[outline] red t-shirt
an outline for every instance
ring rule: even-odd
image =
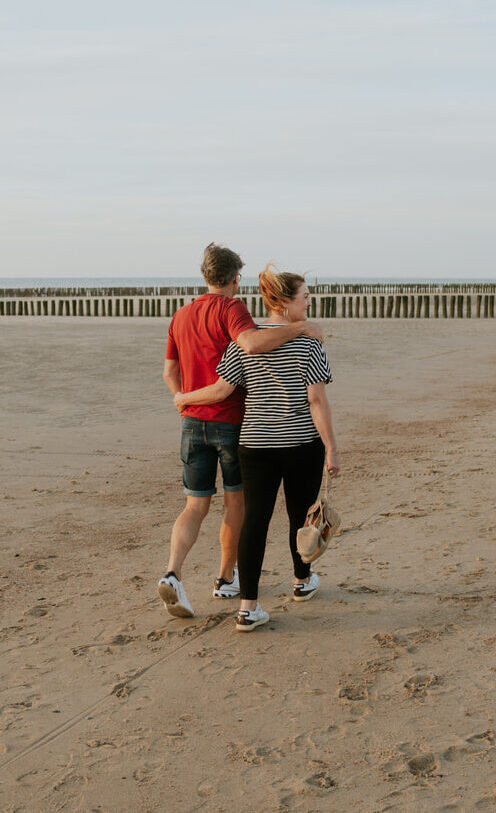
[[[213,383],[217,380],[216,367],[231,340],[235,341],[244,330],[257,328],[244,303],[239,300],[218,294],[204,294],[175,313],[170,324],[165,358],[179,360],[183,392],[189,392]],[[182,412],[182,416],[189,416],[204,420],[222,422],[239,425],[243,419],[245,391],[239,387],[223,402],[208,405],[189,406]]]

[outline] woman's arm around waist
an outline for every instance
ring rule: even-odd
[[[234,391],[235,387],[220,377],[212,384],[204,387],[187,393],[180,392],[175,395],[174,402],[175,406],[180,412],[185,408],[192,405],[205,405],[220,402],[226,399]]]

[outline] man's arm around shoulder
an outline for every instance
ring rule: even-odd
[[[279,327],[266,330],[249,329],[240,333],[236,339],[236,343],[249,355],[253,354],[269,352],[274,349],[299,336],[303,335],[323,341],[323,336],[321,328],[316,322],[305,320],[295,322]]]

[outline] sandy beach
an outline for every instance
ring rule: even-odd
[[[323,588],[311,603],[294,604],[285,508],[280,498],[270,529],[260,597],[271,623],[250,635],[235,634],[233,616],[238,603],[211,598],[217,566],[222,494],[218,494],[182,576],[197,615],[188,621],[170,618],[157,595],[155,586],[165,567],[171,526],[183,503],[179,454],[179,418],[161,377],[168,319],[47,319],[32,317],[1,319],[1,524],[0,809],[4,811],[302,811],[377,811],[488,810],[496,807],[495,439],[496,435],[495,332],[492,320],[335,320],[322,322],[335,382],[328,388],[341,451],[342,475],[332,488],[343,525],[336,547],[317,562]]]

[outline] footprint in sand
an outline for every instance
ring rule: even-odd
[[[368,691],[366,687],[362,685],[349,685],[341,688],[338,695],[340,699],[351,701],[362,701],[368,699]]]
[[[29,615],[35,617],[42,617],[48,614],[48,609],[45,608],[47,607],[40,606],[36,606],[26,611],[26,615]]]
[[[232,618],[232,609],[207,616],[197,624],[192,624],[185,627],[179,632],[177,634],[180,638],[197,636],[199,634],[215,627],[227,618]],[[180,621],[181,619],[177,618],[173,621]]]
[[[88,740],[86,744],[90,749],[99,748],[103,748],[107,749],[114,748],[117,746],[111,741],[109,740],[100,740]]]
[[[140,785],[145,784],[151,781],[154,773],[153,769],[159,766],[152,766],[145,763],[144,765],[138,767],[134,770],[132,775],[135,782],[136,782]]]
[[[146,637],[148,641],[153,642],[164,639],[173,634],[169,631],[164,629],[156,629],[158,630],[153,630],[148,633]]]
[[[323,797],[323,792],[336,789],[339,785],[330,772],[328,765],[322,761],[309,761],[309,765],[314,768],[314,772],[302,779],[297,779],[293,784],[289,786],[292,793],[281,798],[280,803],[282,809],[286,808],[293,809],[296,801],[295,797],[307,796],[318,797]],[[305,807],[305,810],[314,810],[319,809],[314,804],[309,807]],[[298,805],[295,809],[301,809]]]
[[[123,583],[127,583],[131,584],[134,588],[139,590],[143,587],[145,583],[145,579],[140,575],[136,574],[128,579],[123,579]]]
[[[475,582],[483,576],[486,572],[487,568],[479,568],[466,574],[462,577],[462,581],[466,584],[471,584]]]
[[[135,550],[144,547],[144,544],[141,544],[131,539],[120,547],[119,549],[122,550]]]
[[[494,810],[496,803],[496,789],[493,789],[493,791],[489,791],[488,795],[484,797],[475,803],[474,808],[477,810]]]
[[[298,750],[303,748],[316,749],[316,744],[315,740],[311,734],[304,732],[292,738],[290,745],[291,750]]]
[[[490,729],[480,733],[475,734],[467,738],[467,742],[474,744],[486,744],[492,746],[494,745],[496,738],[496,734],[494,730]]]
[[[393,648],[402,647],[407,644],[407,639],[403,636],[393,633],[377,633],[373,635],[373,639],[376,640],[379,645],[384,648]]]
[[[135,640],[134,636],[129,635],[120,633],[116,635],[111,639],[110,644],[115,645],[121,646],[131,642],[131,641]]]
[[[7,640],[10,635],[14,635],[22,631],[25,628],[21,625],[13,625],[9,627],[5,627],[0,630],[0,641]]]
[[[326,769],[313,774],[305,779],[305,782],[310,785],[322,789],[328,789],[337,787],[337,783]]]
[[[394,756],[386,762],[381,765],[381,769],[383,772],[387,781],[394,781],[403,778],[407,769],[406,761],[404,756]]]
[[[279,748],[271,748],[267,746],[255,746],[249,747],[242,743],[228,743],[228,756],[234,760],[241,760],[251,765],[260,765],[269,759],[280,759],[282,754]]]
[[[474,753],[474,749],[462,744],[463,745],[457,745],[451,746],[441,753],[441,758],[446,761],[450,763],[456,762],[464,759],[469,755]]]
[[[432,674],[417,674],[410,677],[404,684],[404,688],[408,691],[408,696],[414,698],[425,697],[428,693],[428,689],[441,685],[441,679],[438,675]]]
[[[339,587],[351,593],[362,594],[383,594],[385,591],[379,588],[372,586],[365,585],[353,584],[347,582],[343,582],[338,584]]]
[[[115,684],[111,691],[111,694],[122,700],[127,698],[133,690],[133,687],[128,682],[124,681],[119,683]]]
[[[433,753],[428,753],[418,755],[409,760],[407,764],[408,766],[408,770],[416,777],[426,777],[431,776],[438,767],[438,763]]]
[[[33,700],[30,698],[38,699],[39,695],[31,695],[30,697],[16,702],[9,703],[5,708],[13,711],[14,712],[23,712],[28,710],[32,708],[33,704]]]
[[[483,753],[494,749],[496,737],[494,730],[489,729],[483,732],[474,734],[455,745],[451,746],[442,753],[442,758],[449,762],[455,762],[460,759],[464,759],[468,754]]]
[[[195,652],[191,653],[189,657],[210,658],[214,658],[218,654],[218,650],[213,647],[206,647],[204,646]]]
[[[121,633],[114,636],[110,641],[102,642],[97,641],[87,644],[72,648],[72,654],[76,656],[80,656],[88,654],[100,653],[113,654],[112,646],[123,646],[135,640],[136,636],[134,636]]]
[[[200,797],[204,798],[208,798],[217,795],[219,791],[219,785],[209,780],[204,780],[197,786],[197,792]]]
[[[71,770],[59,776],[52,786],[54,791],[58,791],[62,789],[67,790],[73,786],[82,785],[86,785],[88,781],[88,777],[78,774]]]

